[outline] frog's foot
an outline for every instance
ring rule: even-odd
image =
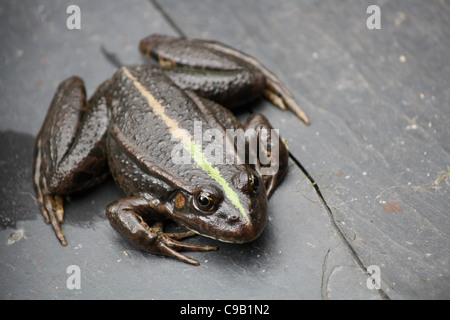
[[[214,246],[198,245],[180,242],[176,240],[169,236],[169,234],[161,233],[159,236],[160,255],[164,255],[172,257],[181,260],[181,261],[195,265],[200,265],[199,261],[198,261],[178,252],[180,251],[214,251],[218,249],[218,247]],[[174,237],[180,237],[185,238],[184,234],[179,236]],[[189,237],[193,235],[189,235]]]
[[[310,121],[306,114],[298,104],[284,85],[280,81],[276,76],[266,69],[266,88],[263,92],[263,95],[276,106],[284,111],[288,108],[292,110],[305,124],[309,125]]]
[[[54,230],[57,237],[62,245],[66,246],[67,242],[64,234],[62,230],[61,225],[64,221],[63,198],[59,195],[44,195],[42,206],[40,203],[41,212],[42,212],[44,216],[46,224],[51,224]]]
[[[63,197],[59,195],[53,195],[48,192],[46,180],[42,173],[41,141],[40,136],[37,139],[36,152],[33,173],[33,180],[36,193],[36,198],[41,211],[47,224],[51,224],[57,237],[63,246],[67,245],[67,241],[61,228],[64,218]]]
[[[214,246],[198,245],[180,242],[179,240],[194,236],[194,232],[190,231],[182,233],[164,233],[163,228],[163,224],[160,220],[149,226],[141,217],[141,213],[148,212],[155,209],[146,200],[137,197],[133,198],[127,198],[118,200],[112,203],[107,207],[106,212],[111,225],[114,229],[128,240],[135,246],[152,254],[172,257],[187,263],[199,266],[200,262],[184,255],[178,251],[211,251],[219,249]]]
[[[255,58],[235,49],[218,42],[212,41],[204,41],[205,45],[212,49],[234,57],[255,68],[265,76],[266,80],[266,86],[263,91],[263,95],[276,106],[283,110],[290,109],[303,121],[308,125],[310,124],[310,120],[302,109],[295,100],[294,98],[287,88],[280,80],[280,79]]]

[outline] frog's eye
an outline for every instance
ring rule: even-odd
[[[214,205],[215,203],[211,194],[207,192],[199,192],[196,197],[195,200],[197,208],[203,211],[211,211],[214,209]]]
[[[256,193],[259,189],[260,183],[260,181],[258,177],[252,174],[251,173],[250,180],[250,184],[252,191]]]

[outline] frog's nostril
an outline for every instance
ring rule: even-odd
[[[233,215],[228,219],[232,222],[235,222],[239,220],[239,217],[237,215]]]

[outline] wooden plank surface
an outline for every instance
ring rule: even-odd
[[[111,229],[103,211],[107,204],[123,196],[111,180],[81,195],[74,195],[66,205],[64,229],[69,243],[67,247],[60,246],[49,226],[45,225],[37,207],[31,182],[32,150],[34,138],[42,123],[50,101],[59,82],[75,73],[85,79],[88,94],[92,94],[97,85],[113,73],[114,68],[101,52],[101,47],[114,54],[125,64],[143,63],[136,49],[140,38],[155,32],[177,34],[168,17],[149,2],[136,0],[120,6],[107,1],[92,4],[88,1],[75,1],[82,13],[82,27],[79,31],[66,29],[66,4],[61,2],[51,6],[43,2],[5,2],[2,7],[2,30],[10,30],[2,35],[2,40],[6,45],[1,50],[1,73],[9,80],[1,83],[0,90],[4,98],[0,103],[2,114],[1,131],[1,175],[1,206],[0,297],[9,299],[26,298],[88,299],[92,298],[189,299],[259,299],[382,298],[379,292],[368,289],[365,283],[367,277],[352,253],[332,226],[329,217],[309,181],[293,163],[283,184],[272,197],[269,206],[270,221],[265,233],[256,241],[246,245],[220,244],[220,252],[192,253],[203,264],[197,269],[174,260],[148,255],[131,246]],[[81,290],[67,289],[67,268],[72,265],[80,266],[82,279]],[[191,242],[218,245],[213,240],[197,237]]]
[[[26,1],[4,1],[1,6],[0,37],[4,44],[0,50],[2,79],[0,89],[1,172],[0,215],[0,258],[0,298],[54,298],[277,299],[313,299],[448,298],[449,286],[449,158],[450,42],[449,32],[450,9],[445,1],[379,1],[381,12],[381,30],[368,30],[366,25],[368,1],[347,2],[282,0],[214,1],[155,1],[133,0],[123,4],[106,1],[71,1],[81,7],[82,30],[68,30],[65,26],[67,4],[62,2]],[[57,84],[74,73],[84,77],[89,94],[115,70],[100,51],[102,46],[126,64],[143,63],[136,47],[140,38],[157,32],[218,40],[238,48],[258,58],[286,83],[312,120],[312,126],[306,127],[290,113],[284,113],[262,100],[250,105],[251,110],[264,113],[288,141],[290,151],[303,167],[303,171],[291,160],[289,174],[269,203],[270,223],[259,240],[246,245],[221,244],[218,252],[190,254],[203,263],[198,269],[170,259],[150,256],[132,247],[112,230],[104,214],[105,205],[122,196],[111,180],[85,194],[74,196],[67,206],[67,217],[64,227],[70,244],[65,248],[60,246],[38,212],[31,185],[32,145]],[[66,286],[66,267],[74,264],[80,266],[83,278],[82,290],[69,290]],[[367,288],[367,267],[372,265],[380,267],[382,291]],[[197,237],[190,242],[217,245],[213,240]],[[241,112],[243,120],[249,113]]]

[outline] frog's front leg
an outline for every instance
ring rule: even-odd
[[[216,246],[209,246],[189,244],[178,241],[196,234],[191,231],[183,233],[163,233],[163,220],[157,220],[151,226],[144,221],[143,216],[149,216],[153,212],[157,213],[158,210],[164,210],[163,208],[159,208],[141,197],[131,197],[118,200],[110,204],[105,211],[112,227],[120,234],[131,242],[135,246],[143,250],[156,255],[161,255],[173,257],[190,264],[199,265],[199,262],[178,252],[181,251],[208,251],[217,250]]]
[[[51,224],[61,244],[66,245],[67,241],[61,228],[61,224],[64,220],[63,197],[77,191],[84,190],[104,180],[107,175],[106,144],[107,114],[106,105],[102,91],[106,83],[101,87],[87,103],[83,81],[77,77],[71,77],[60,84],[53,99],[42,127],[36,139],[33,173],[33,180],[37,201],[46,223]]]
[[[289,156],[287,148],[276,130],[273,130],[273,127],[264,115],[257,113],[252,113],[244,124],[244,129],[249,142],[250,153],[256,154],[257,162],[256,169],[261,175],[266,188],[267,197],[269,198],[287,173]]]

